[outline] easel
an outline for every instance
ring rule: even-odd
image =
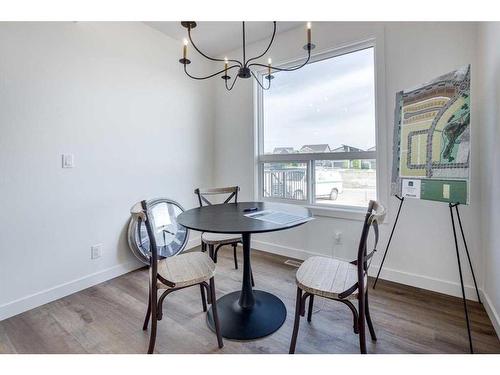
[[[469,341],[470,353],[473,354],[473,349],[469,318],[466,299],[460,258],[455,223],[453,209],[454,207],[458,221],[467,256],[472,275],[473,280],[479,303],[482,304],[479,293],[467,245],[458,208],[461,203],[449,203],[449,207],[452,226],[459,272],[464,309]],[[386,247],[384,255],[375,280],[373,287],[374,290],[380,274],[395,230],[402,207],[405,198],[394,195],[400,202],[398,210],[392,230]]]

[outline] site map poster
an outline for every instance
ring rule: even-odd
[[[453,203],[468,204],[469,200],[470,152],[470,64],[462,68],[439,77],[430,82],[409,90],[396,93],[396,102],[393,153],[392,194],[404,197]]]

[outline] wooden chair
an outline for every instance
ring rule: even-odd
[[[208,295],[208,303],[212,305],[216,334],[219,348],[223,348],[223,344],[217,312],[214,276],[215,272],[215,265],[211,258],[203,253],[196,252],[184,253],[159,260],[156,235],[162,235],[156,233],[154,219],[146,200],[132,207],[131,212],[138,220],[142,220],[146,227],[150,245],[150,271],[148,308],[142,330],[146,330],[151,316],[151,328],[148,354],[153,353],[156,339],[157,321],[162,319],[163,313],[163,300],[172,292],[189,287],[199,285],[201,292],[203,311],[207,311],[207,302],[205,296],[205,289]],[[163,291],[158,299],[158,290]]]
[[[289,351],[292,355],[295,351],[300,319],[300,317],[305,315],[305,302],[309,298],[307,321],[311,322],[314,299],[315,295],[341,302],[347,305],[353,313],[354,327],[354,333],[359,334],[360,350],[362,354],[366,354],[365,329],[365,318],[367,322],[372,340],[376,342],[376,336],[370,316],[368,300],[367,275],[368,269],[371,262],[371,258],[376,250],[379,235],[378,224],[383,221],[385,214],[385,208],[375,201],[370,201],[365,218],[358,249],[357,259],[351,262],[347,262],[325,257],[315,256],[308,258],[299,268],[296,275],[297,289],[297,295],[294,327]],[[372,226],[375,238],[373,250],[367,254],[367,237]],[[351,301],[358,299],[358,310]]]
[[[231,245],[233,248],[234,269],[238,269],[237,248],[238,243],[242,243],[242,238],[240,234],[211,233],[203,232],[201,236],[201,240],[202,252],[206,252],[208,247],[210,256],[217,264],[217,256],[219,249],[226,245]],[[206,197],[222,196],[227,195],[222,204],[230,203],[233,199],[233,203],[237,203],[239,188],[237,185],[232,187],[203,189],[197,188],[194,192],[198,198],[200,207],[214,204],[213,200],[211,201]],[[253,273],[252,276],[252,285],[255,286],[254,284]]]

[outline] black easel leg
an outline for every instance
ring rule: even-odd
[[[478,302],[482,304],[480,297],[476,280],[474,272],[466,241],[463,229],[459,212],[458,207],[458,203],[455,207],[461,233],[465,248],[468,261],[472,275],[473,280],[475,288],[477,294]]]
[[[455,225],[453,214],[453,206],[450,202],[449,206],[450,212],[453,231],[455,245],[458,265],[463,301],[464,308],[467,328],[470,348],[470,353],[473,354],[473,349],[471,333],[470,329],[470,325],[467,306],[464,286],[462,273],[461,266],[459,251]]]
[[[384,262],[386,258],[387,254],[393,235],[395,229],[397,224],[401,209],[403,204],[404,198],[405,197],[400,197],[396,195],[396,198],[400,200],[400,202],[398,210],[392,230],[387,244],[381,264],[380,264],[378,272],[375,280],[373,285],[373,289],[375,289],[375,287],[379,278]]]

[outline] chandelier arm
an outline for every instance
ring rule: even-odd
[[[257,76],[255,75],[253,71],[251,71],[251,73],[254,78],[257,82],[260,87],[264,90],[269,90],[271,85],[271,83],[269,79],[269,83],[267,87],[268,88],[264,87],[264,86],[259,80]]]
[[[238,76],[235,76],[235,77],[230,87],[229,85],[228,87],[227,80],[225,80],[225,84],[226,88],[227,91],[231,91],[233,88],[235,84],[238,79]]]
[[[203,80],[208,79],[223,73],[230,70],[234,68],[239,68],[239,66],[237,65],[233,65],[227,68],[212,74],[205,77],[198,77],[194,76],[187,72],[187,64],[183,64],[184,66],[184,71],[190,78],[198,80]]]
[[[191,28],[188,28],[188,37],[194,49],[200,54],[204,57],[210,60],[220,62],[225,62],[225,60],[224,59],[214,58],[207,55],[200,50],[196,45],[192,39],[191,34]],[[243,66],[241,62],[237,60],[233,59],[228,59],[227,61],[233,62],[239,64],[240,68],[241,67]]]
[[[245,64],[246,67],[248,63],[254,60],[256,60],[264,56],[269,50],[274,40],[276,32],[276,21],[273,21],[274,27],[273,33],[269,44],[265,51],[260,55],[256,57],[250,58]]]
[[[280,71],[294,71],[299,69],[303,67],[310,61],[311,55],[310,50],[308,53],[308,56],[304,63],[301,64],[301,65],[291,68],[280,68],[271,66],[272,71],[273,70]],[[258,63],[253,63],[248,66],[248,67],[255,66],[257,66],[265,68],[269,68],[269,65],[266,65]]]

